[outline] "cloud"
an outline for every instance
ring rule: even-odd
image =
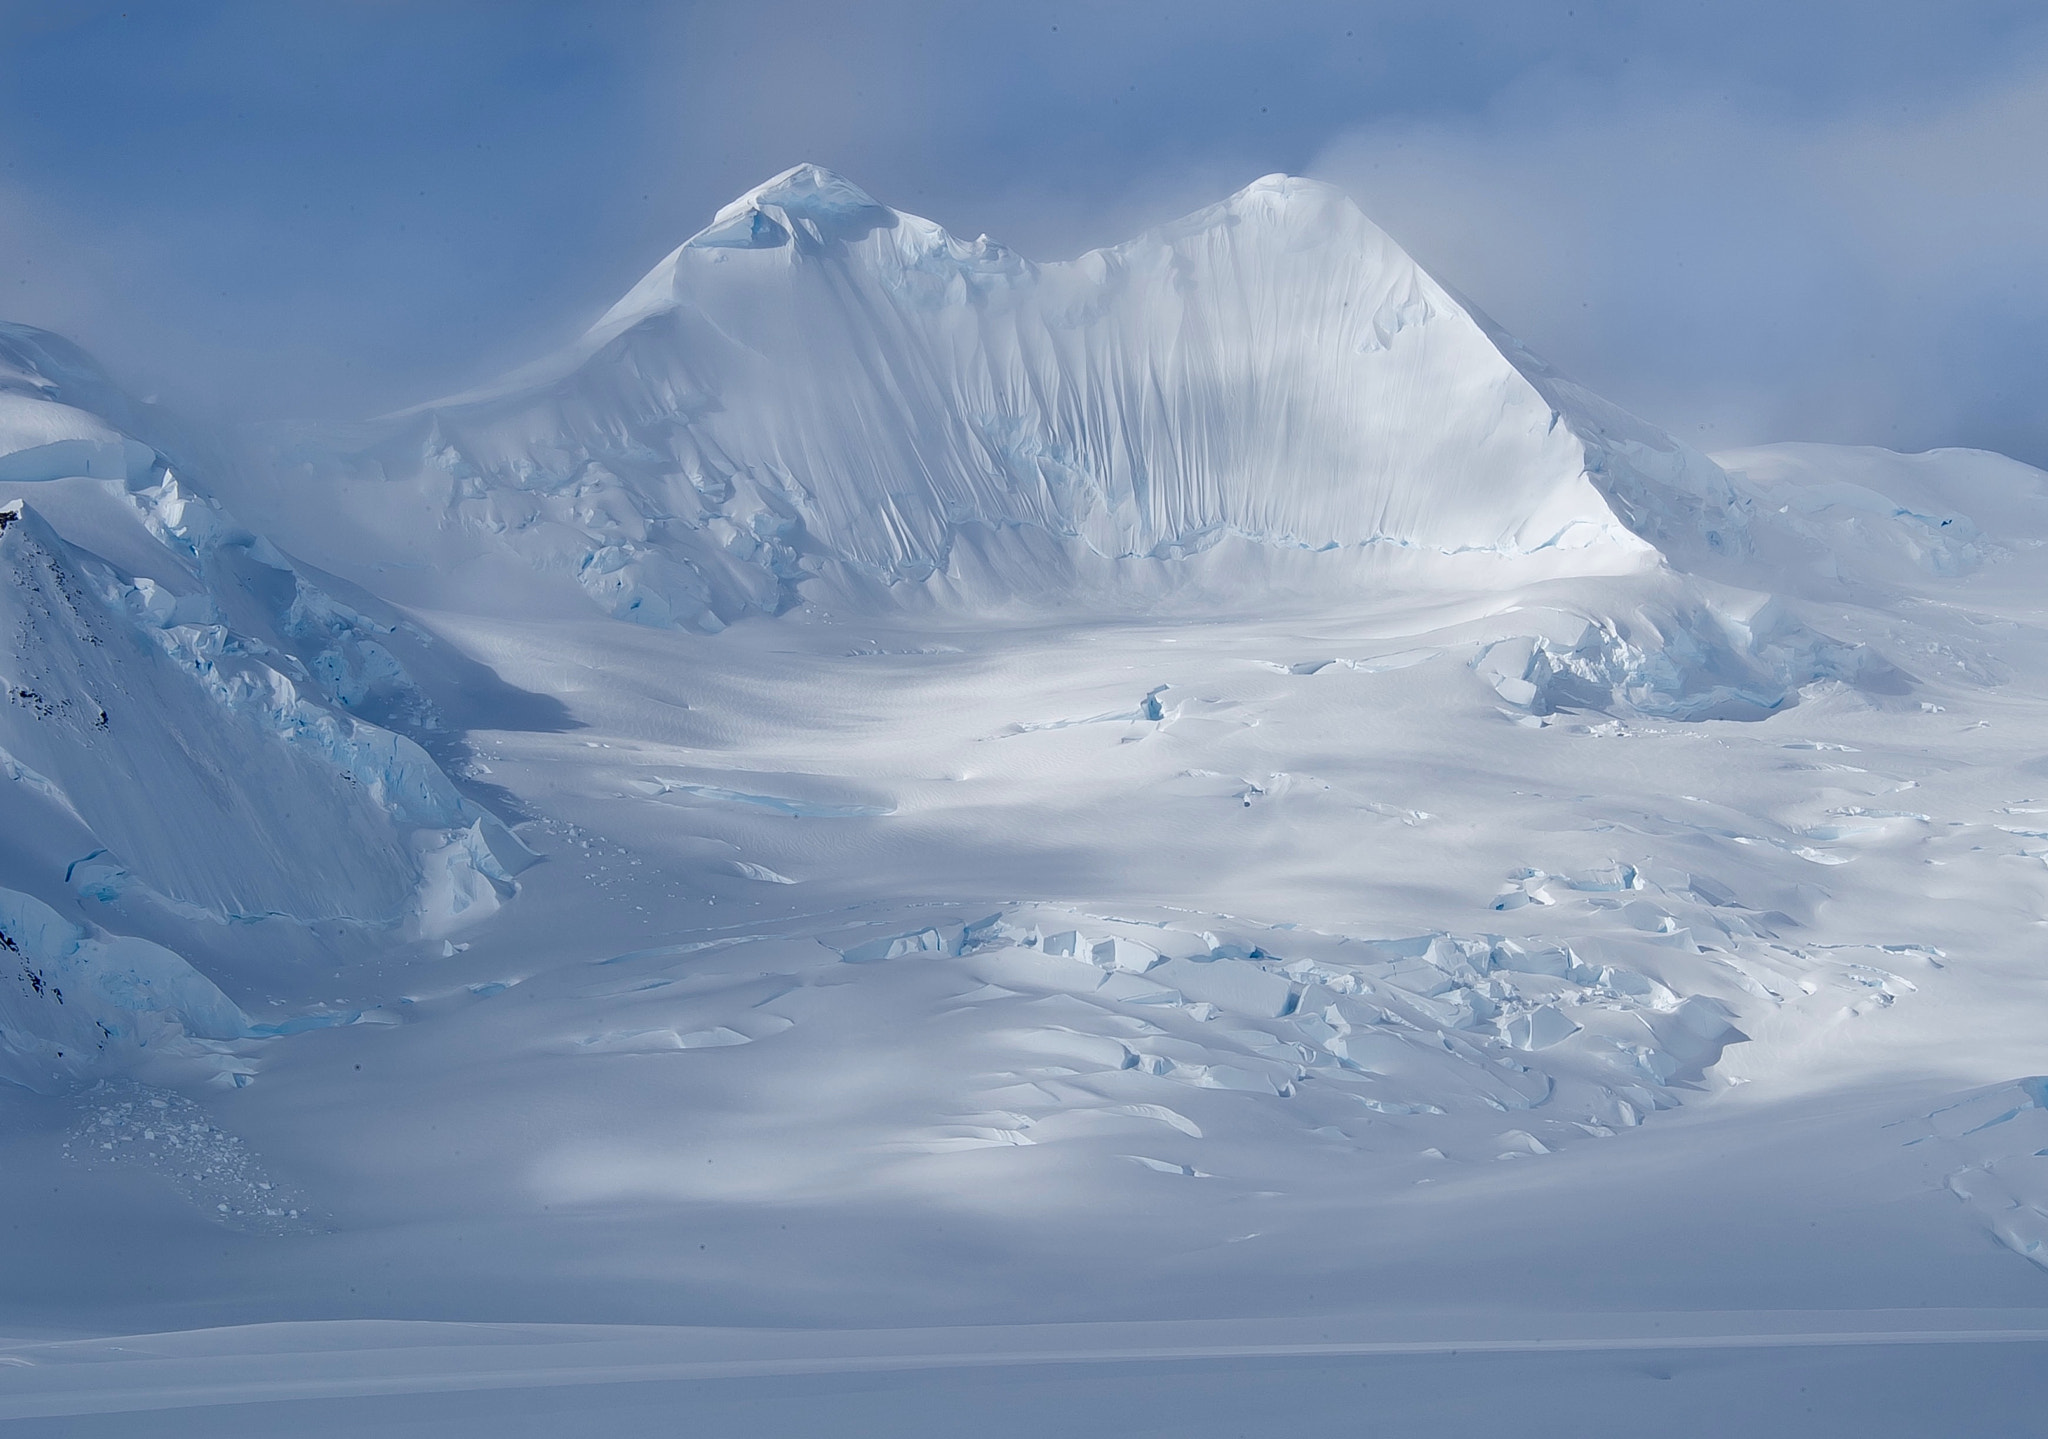
[[[1124,239],[1278,169],[1344,182],[1426,264],[1588,383],[1708,444],[1779,435],[1998,446],[2048,460],[2034,401],[2048,375],[2031,335],[2043,318],[2041,139],[2048,19],[2023,0],[1962,0],[1940,7],[1739,0],[1665,7],[1578,0],[1190,3],[1041,0],[1022,8],[922,0],[727,6],[623,0],[579,8],[522,0],[284,8],[260,0],[167,0],[150,8],[81,4],[43,22],[1,5],[0,313],[67,330],[137,387],[216,412],[346,418],[472,385],[569,339],[733,194],[802,159],[837,167],[884,201],[1049,260]]]
[[[2048,462],[2048,419],[2039,403],[2048,368],[2038,337],[2048,313],[2048,268],[2037,263],[2048,237],[2048,66],[1942,106],[1919,101],[1817,120],[1735,92],[1690,90],[1663,77],[1595,94],[1553,83],[1524,87],[1477,116],[1429,124],[1391,122],[1356,128],[1326,147],[1311,170],[1346,187],[1432,270],[1581,380],[1658,422],[1714,445],[1798,437],[1895,445],[1980,444]]]

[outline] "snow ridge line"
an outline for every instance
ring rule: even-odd
[[[125,1366],[173,1366],[186,1375],[207,1362],[193,1357],[83,1364],[72,1372],[83,1382],[79,1390],[5,1393],[7,1377],[28,1374],[31,1361],[0,1354],[0,1420],[158,1410],[209,1405],[650,1382],[959,1369],[1184,1362],[1205,1360],[1659,1352],[1965,1344],[2048,1343],[2048,1327],[1601,1336],[1544,1336],[1295,1343],[1178,1345],[1111,1348],[689,1360],[536,1367],[509,1354],[503,1369],[269,1378],[120,1390],[109,1383]],[[222,1355],[215,1360],[236,1368],[258,1356]]]

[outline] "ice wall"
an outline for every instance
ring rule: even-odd
[[[43,1091],[96,1074],[141,1070],[190,1077],[195,1066],[206,1077],[234,1071],[225,1043],[250,1034],[249,1019],[221,990],[174,952],[142,939],[105,934],[73,922],[32,897],[0,887],[0,1080]]]
[[[314,587],[284,556],[172,470],[170,459],[118,427],[135,409],[71,346],[23,326],[0,326],[0,469],[13,491],[0,497],[0,883],[123,923],[212,928],[279,919],[295,926],[410,928],[434,934],[494,910],[524,853],[502,825],[462,795],[416,741],[367,717],[432,719],[412,679],[379,640],[390,632]]]
[[[61,856],[75,881],[83,869],[107,899],[136,884],[176,909],[228,922],[273,917],[392,924],[409,914],[422,878],[413,831],[469,829],[483,820],[415,742],[313,701],[255,645],[197,606],[170,599],[148,581],[129,582],[66,543],[21,500],[0,508],[0,672],[7,704],[0,708],[0,748],[14,784],[28,785],[69,812],[98,842],[99,854]]]

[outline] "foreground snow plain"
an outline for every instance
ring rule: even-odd
[[[1442,291],[1333,191],[1278,178],[1121,250],[1045,268],[882,208],[840,179],[802,166],[732,205],[569,352],[481,393],[197,475],[48,341],[18,336],[5,551],[16,609],[8,751],[7,931],[36,981],[0,1012],[10,1042],[0,1180],[19,1250],[0,1296],[0,1413],[20,1432],[421,1433],[707,1432],[1258,1434],[1318,1421],[1375,1432],[2014,1433],[2039,1409],[2048,1175],[2040,926],[2048,915],[2048,477],[1999,456],[1780,446],[1706,459],[1573,388]],[[82,977],[58,1014],[51,966]]]

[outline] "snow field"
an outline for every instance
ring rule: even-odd
[[[1987,1425],[2039,1388],[1987,1351],[2035,1344],[2048,1223],[2038,930],[2048,919],[2048,631],[2042,628],[2048,477],[1995,456],[1779,446],[1708,460],[1575,387],[1448,295],[1334,191],[1278,176],[1127,246],[1044,267],[881,206],[835,175],[801,166],[734,202],[570,349],[499,384],[338,436],[295,436],[209,489],[143,438],[154,422],[52,336],[1,330],[0,594],[0,1203],[46,1241],[21,1258],[0,1321],[126,1334],[210,1368],[187,1390],[112,1349],[0,1348],[0,1415],[70,1421],[99,1404],[61,1366],[105,1363],[107,1406],[302,1420],[315,1395],[388,1420],[513,1432],[500,1399],[430,1412],[422,1393],[504,1389],[452,1320],[601,1318],[626,1334],[499,1331],[644,1428],[623,1373],[713,1409],[766,1370],[679,1370],[677,1325],[808,1381],[791,1423],[846,1404],[802,1335],[891,1373],[883,1327],[1216,1320],[1228,1337],[1071,1341],[1007,1390],[1024,1416],[1156,1396],[1140,1421],[1164,1432],[1222,1421],[1197,1366],[1243,1360],[1243,1392],[1311,1395],[1328,1415],[1411,1413],[1494,1433],[1510,1389],[1531,1432],[1582,1432],[1581,1412],[1671,1382],[1670,1432],[1749,1424],[1742,1385],[1793,1416],[1798,1379],[1833,1385],[1826,1422],[1909,1433],[1908,1347],[1953,1346],[1942,1392],[1982,1374]],[[1256,1330],[1343,1320],[1377,1370],[1335,1370],[1307,1338],[1260,1349]],[[987,1371],[1014,1361],[927,1338],[893,1355]],[[906,1383],[890,1432],[941,1423]],[[731,1409],[747,1433],[779,1402],[756,1388]],[[1599,1359],[1564,1360],[1529,1337],[1566,1331]],[[1873,1312],[1970,1311],[1914,1328]],[[405,1337],[343,1321],[438,1321]],[[1832,1369],[1780,1349],[1840,1348]]]

